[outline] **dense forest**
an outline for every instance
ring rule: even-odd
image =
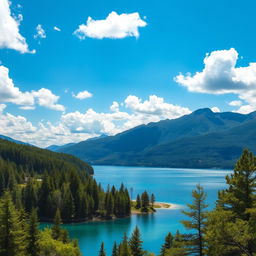
[[[192,193],[193,201],[182,213],[187,217],[181,222],[189,232],[182,234],[178,231],[174,234],[168,233],[165,238],[162,246],[159,250],[159,256],[189,256],[193,255],[198,256],[256,256],[256,156],[247,150],[244,150],[243,154],[236,164],[233,174],[226,177],[227,189],[219,191],[218,195],[218,199],[213,210],[209,211],[206,203],[207,195],[202,186],[198,185]],[[143,249],[143,242],[138,227],[136,227],[130,239],[125,234],[120,244],[114,243],[113,248],[112,256],[153,256],[154,254]],[[99,251],[99,256],[107,256],[104,247],[103,242]]]
[[[61,228],[61,220],[59,211],[57,209],[52,228],[47,228],[43,230],[39,230],[39,224],[36,210],[34,208],[29,216],[23,209],[17,209],[13,203],[11,194],[9,192],[5,192],[0,201],[0,256],[80,256],[81,254],[76,240],[71,240],[68,235],[67,231]]]
[[[72,156],[52,152],[25,145],[19,145],[8,141],[0,140],[0,196],[4,194],[4,191],[10,191],[15,205],[19,209],[24,208],[27,213],[31,213],[33,208],[37,208],[40,221],[52,221],[56,211],[59,208],[63,222],[78,222],[92,219],[96,217],[101,218],[124,217],[130,215],[131,209],[130,197],[127,189],[122,184],[118,190],[114,187],[108,188],[106,192],[90,175],[93,169],[88,165],[80,160]]]

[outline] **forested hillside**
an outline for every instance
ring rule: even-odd
[[[72,222],[83,221],[95,218],[108,218],[129,216],[131,207],[129,194],[127,189],[122,184],[119,190],[114,187],[105,191],[89,174],[93,173],[92,167],[80,160],[72,156],[52,152],[25,145],[19,145],[8,141],[0,140],[0,197],[6,190],[11,192],[15,204],[18,209],[24,208],[26,212],[30,213],[34,208],[38,208],[39,219],[45,221],[52,221],[57,209],[59,209],[64,222]]]

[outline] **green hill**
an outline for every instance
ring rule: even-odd
[[[88,164],[84,162],[78,158],[71,155],[60,153],[56,153],[48,150],[42,149],[32,146],[23,144],[19,144],[12,142],[6,140],[0,139],[0,157],[5,160],[11,162],[16,165],[20,168],[27,169],[31,171],[35,171],[37,173],[42,173],[45,171],[50,171],[54,169],[66,169],[75,168],[79,170],[87,172],[89,174],[93,174],[93,168]]]

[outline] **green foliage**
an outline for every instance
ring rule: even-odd
[[[40,233],[39,246],[39,251],[40,255],[47,256],[81,256],[81,254],[76,242],[72,241],[68,243],[64,243],[61,241],[53,239],[51,233],[52,233],[50,229],[46,229]]]
[[[203,189],[204,188],[199,185],[197,185],[195,190],[192,191],[193,203],[194,204],[187,204],[189,211],[182,211],[188,218],[189,216],[189,220],[185,220],[181,221],[184,226],[188,229],[196,230],[195,231],[196,233],[191,235],[189,241],[188,245],[191,255],[197,255],[202,256],[204,255],[203,250],[204,252],[205,243],[204,238],[206,222],[207,215],[206,208],[209,206],[205,204],[206,194]]]
[[[169,232],[165,238],[165,242],[162,246],[160,252],[160,256],[165,256],[167,250],[168,250],[172,247],[174,238],[170,232]]]
[[[102,241],[99,253],[99,256],[106,256],[105,247],[104,249],[104,244]]]
[[[226,178],[228,186],[226,190],[220,192],[216,207],[213,211],[209,213],[207,227],[206,239],[208,244],[208,256],[250,255],[251,256],[256,254],[256,210],[255,206],[256,170],[256,160],[254,155],[245,149],[241,157],[238,161],[235,167],[234,173]]]
[[[133,256],[143,256],[144,252],[142,246],[143,240],[142,242],[140,232],[138,226],[136,226],[129,241],[129,245],[131,249],[131,252]]]
[[[29,220],[23,209],[16,209],[9,192],[5,192],[0,201],[0,256],[70,256],[81,256],[81,254],[76,241],[72,241],[68,239],[67,231],[62,230],[62,234],[66,234],[66,240],[62,235],[62,239],[56,240],[52,238],[52,230],[48,229],[39,232],[36,210],[32,210]]]
[[[125,217],[130,215],[131,210],[130,197],[126,188],[122,185],[119,190],[114,188],[105,192],[88,173],[92,173],[92,167],[74,157],[63,154],[51,152],[26,145],[20,145],[0,139],[0,196],[7,190],[11,191],[12,197],[17,208],[24,208],[30,214],[34,208],[38,208],[38,217],[40,221],[53,221],[57,209],[60,209],[60,214],[64,223],[71,222],[79,222],[89,220],[95,217],[100,218]]]
[[[136,209],[140,209],[141,207],[141,199],[139,194],[138,194],[136,199],[136,203],[135,207]]]
[[[29,220],[28,229],[28,248],[27,250],[29,255],[32,256],[39,256],[39,237],[38,220],[37,213],[35,209],[33,209],[30,216]]]
[[[3,196],[0,201],[0,256],[25,256],[27,247],[27,237],[26,230],[26,226],[22,217],[15,207],[12,201],[10,193],[6,192]]]
[[[141,211],[144,212],[148,212],[149,208],[149,196],[147,192],[148,191],[144,191],[141,196]]]

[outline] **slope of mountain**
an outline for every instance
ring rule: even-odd
[[[19,144],[6,140],[0,139],[0,158],[13,164],[22,169],[28,169],[33,172],[42,173],[46,170],[48,171],[76,169],[76,170],[85,171],[90,174],[93,174],[93,168],[88,164],[84,162],[78,158],[74,156],[62,153],[51,152],[51,151],[45,149],[41,149],[33,146],[23,144]]]
[[[219,113],[215,113],[208,109],[201,109],[190,114],[177,119],[169,120],[165,120],[155,123],[151,123],[147,125],[142,125],[116,135],[98,139],[91,141],[85,141],[66,148],[60,151],[67,153],[72,154],[84,160],[94,164],[129,165],[185,167],[231,167],[233,159],[237,158],[241,153],[242,148],[251,146],[251,137],[240,136],[239,131],[243,133],[243,129],[253,129],[253,123],[256,119],[256,112],[246,115],[229,112]],[[214,158],[210,155],[209,151],[212,147],[213,151],[217,146],[225,151]],[[225,153],[230,145],[230,150],[229,162],[224,161]],[[205,145],[205,151],[200,145],[207,142],[209,140],[210,144]],[[239,132],[233,132],[232,128],[238,128]],[[236,146],[236,154],[232,151]],[[221,140],[218,140],[218,136],[221,136]],[[234,138],[234,143],[230,138]],[[243,125],[246,126],[239,130]],[[231,157],[232,153],[234,157]]]
[[[45,148],[46,149],[56,152],[62,152],[62,150],[68,147],[72,146],[76,144],[79,144],[77,143],[67,143],[69,144],[59,145],[51,145]],[[107,137],[107,135],[103,134],[102,135],[95,137],[87,139],[86,141],[90,141],[95,140],[101,138]]]
[[[32,145],[28,143],[27,143],[17,140],[14,139],[10,137],[4,135],[0,135],[0,139],[7,140],[11,142],[13,142],[19,144],[28,145]]]
[[[67,143],[69,144],[59,145],[52,145],[45,148],[45,149],[50,150],[56,152],[61,150],[65,148],[76,144],[77,143]]]

